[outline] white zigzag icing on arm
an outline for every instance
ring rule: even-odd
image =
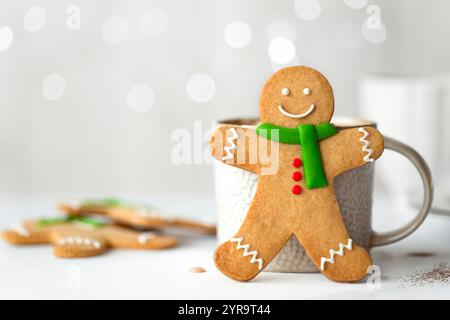
[[[362,127],[357,130],[362,133],[363,133],[363,136],[358,140],[363,143],[364,143],[364,146],[362,148],[362,152],[366,152],[366,154],[363,159],[366,162],[372,162],[375,160],[372,158],[371,157],[374,151],[370,148],[369,147],[371,143],[367,139],[368,135],[369,137],[369,132],[363,128]]]
[[[242,244],[245,238],[241,237],[239,238],[233,238],[229,241],[232,242],[236,242],[237,244],[237,250],[244,249],[243,255],[244,257],[248,256],[252,256],[250,263],[258,263],[258,269],[261,270],[263,266],[263,259],[259,258],[257,258],[258,253],[255,249],[255,251],[249,251],[251,245],[247,244]]]
[[[343,244],[344,243],[339,243],[339,251],[336,251],[332,249],[330,249],[330,258],[321,257],[321,269],[323,272],[325,268],[325,264],[328,262],[334,264],[335,260],[334,259],[335,255],[343,256],[344,254],[344,249],[352,250],[352,239],[349,239],[347,245]]]
[[[18,234],[23,237],[30,237],[30,231],[26,229],[23,225],[15,225],[11,227],[12,231],[16,232]]]
[[[229,144],[229,146],[225,146],[224,151],[225,149],[226,154],[222,159],[222,160],[226,160],[233,159],[233,157],[232,150],[237,149],[237,147],[235,143],[236,140],[239,136],[235,128],[231,128],[232,136],[228,137],[227,140]]]

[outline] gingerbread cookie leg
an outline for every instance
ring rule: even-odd
[[[220,271],[226,275],[236,280],[245,281],[250,280],[263,270],[284,245],[292,234],[275,220],[276,216],[269,209],[259,205],[253,205],[240,229],[234,237],[217,248],[214,255],[215,264]],[[277,228],[273,227],[277,224]]]
[[[90,235],[73,235],[62,234],[54,236],[53,245],[53,251],[55,256],[61,258],[75,258],[90,257],[99,255],[107,251],[109,248],[108,246],[101,238]]]
[[[177,239],[171,236],[164,236],[159,234],[155,232],[144,232],[138,233],[133,230],[128,230],[124,228],[120,228],[115,226],[109,226],[105,227],[104,234],[107,239],[109,244],[113,247],[117,248],[132,249],[157,249],[168,248],[173,247],[177,245]]]
[[[366,250],[358,245],[349,237],[342,219],[339,206],[335,198],[332,187],[325,188],[316,191],[326,193],[322,196],[320,202],[318,201],[313,209],[309,208],[308,212],[304,212],[301,219],[295,226],[296,229],[295,234],[313,262],[322,273],[332,280],[342,282],[354,282],[366,277],[368,267],[371,265],[371,260]]]

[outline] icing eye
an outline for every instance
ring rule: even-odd
[[[303,94],[306,95],[310,95],[311,93],[311,89],[309,88],[304,88],[303,90]]]
[[[288,96],[290,93],[289,89],[288,88],[284,88],[281,90],[281,94],[284,96]]]

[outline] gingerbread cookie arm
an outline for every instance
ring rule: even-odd
[[[36,230],[30,226],[30,223],[25,223],[23,224],[14,226],[2,232],[2,238],[7,242],[11,244],[17,245],[21,245],[40,244],[49,243],[50,239],[51,239],[51,235],[44,231]]]
[[[264,145],[260,146],[260,139],[256,133],[255,127],[247,128],[229,125],[219,125],[214,131],[209,142],[212,156],[218,160],[232,166],[255,173],[259,173],[261,166],[261,158],[268,154],[267,145],[268,144],[265,138]],[[269,161],[264,162],[268,163]]]
[[[353,282],[358,281],[366,276],[368,268],[371,264],[371,260],[366,250],[358,245],[349,236],[343,221],[338,203],[335,197],[333,186],[315,190],[317,197],[322,199],[311,206],[304,210],[300,209],[300,214],[301,218],[293,222],[293,229],[296,236],[319,271],[334,281],[343,282]]]
[[[279,217],[272,212],[273,208],[265,206],[263,201],[258,201],[254,200],[250,209],[240,229],[233,238],[219,246],[214,253],[214,260],[218,269],[227,276],[236,280],[245,281],[251,280],[262,271],[282,248],[292,234],[281,224],[277,221]]]
[[[327,168],[327,174],[331,179],[344,172],[364,165],[373,162],[380,157],[384,149],[384,140],[382,135],[373,127],[362,127],[356,128],[340,130],[338,134],[321,142],[320,146],[324,163],[324,167]]]
[[[213,224],[198,222],[192,221],[188,219],[177,218],[173,218],[171,222],[172,226],[184,228],[196,231],[203,234],[208,235],[215,235],[217,231],[217,227]]]

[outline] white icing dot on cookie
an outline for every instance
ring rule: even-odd
[[[148,242],[148,241],[154,237],[155,237],[155,234],[151,232],[140,233],[137,239],[140,244],[144,244]]]
[[[283,96],[287,96],[291,93],[290,92],[288,88],[283,88],[281,91],[281,92]]]
[[[58,245],[74,245],[72,244],[91,246],[97,249],[101,248],[101,243],[97,240],[88,238],[76,237],[72,237],[68,236],[70,237],[65,237],[60,239],[58,243],[60,244]]]
[[[310,95],[311,93],[311,89],[309,88],[304,88],[303,90],[303,94],[306,95]]]
[[[161,219],[161,216],[158,215],[154,213],[150,212],[145,209],[139,209],[137,212],[137,214],[143,217],[151,219]]]

